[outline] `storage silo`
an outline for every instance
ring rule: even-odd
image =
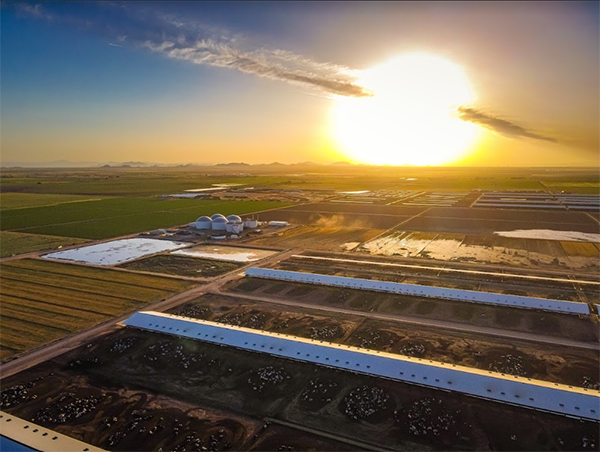
[[[206,216],[201,216],[196,220],[195,227],[198,229],[211,229],[212,227],[212,220],[210,217]]]
[[[241,217],[240,217],[237,215],[230,215],[226,217],[229,222],[236,223],[241,223],[242,221]]]
[[[216,213],[212,215],[211,218],[213,221],[218,218],[225,218],[223,219],[227,218],[223,215],[219,213]]]
[[[212,230],[221,230],[225,231],[226,230],[227,220],[226,218],[222,216],[223,217],[218,217],[213,220],[212,223]]]

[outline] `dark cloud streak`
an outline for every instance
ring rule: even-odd
[[[14,8],[21,14],[38,19],[67,24],[86,31],[95,31],[109,39],[109,45],[116,47],[132,46],[146,48],[165,57],[189,62],[195,64],[233,69],[248,74],[310,88],[317,93],[326,95],[331,94],[350,97],[370,97],[374,94],[358,83],[353,70],[344,66],[328,62],[319,62],[309,57],[280,49],[259,47],[248,43],[245,37],[207,23],[200,23],[175,14],[163,14],[145,6],[140,8],[134,3],[89,2],[95,8],[93,16],[86,20],[63,9],[59,14],[50,12],[46,5],[24,2],[9,2],[0,5]],[[556,143],[556,139],[533,132],[515,123],[471,107],[459,106],[456,110],[458,118],[466,122],[470,122],[507,137],[517,139],[526,138]],[[120,14],[114,14],[117,8]]]
[[[201,40],[192,45],[167,41],[160,43],[144,42],[143,46],[168,57],[187,61],[197,64],[206,64],[211,66],[232,68],[248,74],[310,87],[332,94],[354,97],[368,97],[373,95],[369,90],[354,83],[352,77],[347,75],[348,69],[337,65],[331,64],[318,63],[304,57],[277,50],[262,50],[245,52],[234,48],[227,44],[217,43],[210,40]]]
[[[457,108],[458,116],[461,120],[479,125],[502,135],[512,138],[528,138],[557,143],[556,139],[538,134],[530,131],[512,122],[496,117],[473,108],[461,106]]]

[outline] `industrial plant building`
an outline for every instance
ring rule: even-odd
[[[211,216],[202,216],[197,219],[195,223],[195,228],[201,230],[223,231],[235,234],[241,233],[246,228],[256,228],[258,225],[258,221],[253,219],[244,221],[239,215],[230,215],[226,217],[220,213],[216,213]]]

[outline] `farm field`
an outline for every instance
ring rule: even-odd
[[[309,225],[334,228],[377,229],[383,230],[391,228],[402,222],[412,217],[408,216],[387,215],[379,214],[352,214],[321,212],[315,212],[307,210],[300,210],[283,209],[279,210],[274,210],[258,214],[261,221],[286,221],[293,225]]]
[[[54,249],[60,246],[65,246],[81,244],[87,241],[82,239],[66,237],[50,236],[38,234],[32,234],[4,231],[0,231],[0,258],[37,251]]]
[[[181,450],[208,448],[215,450],[368,450],[376,446],[404,450],[531,450],[535,449],[560,450],[581,450],[582,439],[588,442],[598,442],[597,424],[411,385],[269,356],[172,336],[125,328],[78,349],[3,380],[3,410],[109,450],[155,450],[164,445]],[[71,407],[83,404],[86,410],[79,418]],[[29,388],[24,394],[19,385]]]
[[[283,231],[279,233],[253,239],[247,243],[259,246],[272,246],[284,248],[301,248],[331,251],[346,251],[354,249],[361,243],[371,239],[385,231],[381,229],[371,229],[346,227],[306,226],[297,226]]]
[[[27,193],[132,196],[147,196],[165,193],[175,193],[192,188],[211,188],[213,184],[240,183],[252,186],[311,189],[356,190],[394,189],[413,190],[451,191],[463,192],[473,189],[544,190],[539,181],[559,191],[559,187],[569,192],[597,192],[598,174],[595,169],[577,168],[547,171],[534,168],[460,168],[381,167],[357,165],[336,166],[316,165],[292,165],[288,166],[250,165],[165,168],[89,168],[85,169],[35,168],[4,168],[2,191]]]
[[[239,268],[241,264],[191,257],[163,254],[142,259],[119,265],[120,268],[125,268],[130,270],[197,278],[204,278],[217,276]]]
[[[366,214],[371,215],[388,215],[404,217],[410,217],[426,210],[424,207],[419,207],[396,205],[371,205],[347,203],[311,203],[300,206],[293,206],[281,209],[277,212],[287,212],[287,211],[328,213],[347,214],[355,214],[359,216]]]
[[[282,202],[227,201],[188,199],[128,198],[111,198],[92,202],[73,203],[29,208],[3,210],[0,225],[2,230],[91,239],[101,239],[183,224],[195,221],[198,216],[219,212],[225,215],[234,214],[242,214],[285,206]]]
[[[578,256],[596,258],[600,255],[600,250],[598,247],[599,244],[589,243],[575,242],[561,241],[560,243],[565,252],[569,256]]]
[[[432,208],[422,215],[423,217],[459,219],[470,220],[470,219],[489,220],[494,220],[514,222],[532,222],[537,221],[542,222],[546,225],[548,229],[553,229],[554,225],[562,224],[575,225],[587,225],[594,224],[594,221],[590,219],[586,213],[580,212],[533,211],[509,209],[480,209],[458,208]]]
[[[80,195],[46,194],[16,193],[0,193],[0,210],[5,210],[55,205],[68,203],[96,201],[102,199],[101,197],[95,197]]]
[[[499,231],[506,231],[530,229],[546,229],[562,231],[572,231],[588,233],[598,233],[598,223],[583,212],[562,212],[532,211],[501,209],[490,209],[446,208],[438,207],[430,209],[419,217],[411,219],[403,225],[404,229],[419,231],[451,232],[468,234],[485,233],[489,234]]]
[[[1,361],[6,360],[29,350],[106,321],[113,317],[132,311],[192,287],[194,283],[146,275],[138,275],[116,271],[29,259],[2,262],[0,297],[2,305],[0,337]]]
[[[466,234],[491,234],[495,232],[503,232],[532,229],[534,230],[547,229],[562,231],[571,231],[587,233],[598,233],[598,225],[593,224],[591,221],[586,224],[582,223],[568,223],[566,217],[564,223],[555,223],[549,224],[543,221],[511,220],[500,220],[468,218],[436,217],[427,217],[421,216],[416,218],[412,218],[403,224],[403,228],[410,230]]]

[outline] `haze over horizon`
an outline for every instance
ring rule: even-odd
[[[449,3],[259,2],[74,2],[2,2],[1,28],[2,40],[2,162],[48,162],[60,160],[94,162],[218,163],[245,162],[249,164],[352,161],[357,163],[489,166],[600,166],[599,9],[598,2],[453,2]]]

